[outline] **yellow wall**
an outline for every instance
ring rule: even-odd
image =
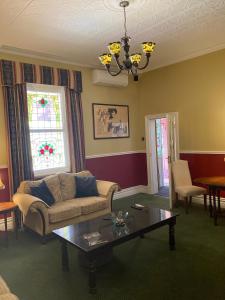
[[[82,97],[84,118],[86,155],[90,155],[117,152],[141,150],[145,147],[145,142],[141,141],[141,137],[145,136],[144,123],[144,116],[148,114],[155,114],[175,111],[179,111],[180,149],[184,150],[225,151],[225,50],[223,50],[146,73],[142,77],[138,83],[130,82],[128,88],[118,88],[95,86],[91,83],[91,70],[87,68],[76,67],[69,65],[56,63],[25,57],[18,56],[7,54],[0,54],[0,58],[15,60],[71,69],[81,70],[83,79],[83,90]],[[130,109],[130,127],[131,137],[122,139],[93,140],[92,109],[92,102],[120,104],[128,104]],[[0,165],[7,164],[6,143],[6,134],[4,118],[3,99],[0,93]]]
[[[144,116],[148,114],[154,114],[177,111],[179,116],[180,150],[190,150],[221,151],[225,151],[225,50],[223,50],[193,59],[149,72],[144,74],[139,85],[140,91],[140,110],[141,130],[140,134],[144,136]]]
[[[7,54],[0,54],[0,59],[6,59],[23,62],[33,63],[58,67],[78,70],[82,71],[83,86],[82,101],[83,105],[84,121],[85,135],[86,155],[90,155],[115,152],[132,151],[139,150],[141,146],[138,125],[138,112],[139,108],[138,101],[138,89],[137,85],[131,81],[127,88],[119,88],[96,86],[91,83],[91,69],[78,67],[70,65],[45,61],[32,58],[18,56]],[[128,104],[130,112],[130,138],[118,139],[96,140],[93,139],[92,110],[92,102],[119,104]],[[0,93],[0,139],[1,143],[0,148],[0,165],[7,164],[6,145],[6,134],[2,95]]]

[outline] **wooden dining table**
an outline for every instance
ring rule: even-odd
[[[209,194],[209,206],[210,216],[214,218],[214,224],[217,225],[217,219],[219,214],[221,214],[221,210],[220,195],[222,190],[225,190],[225,176],[213,176],[209,177],[205,177],[193,179],[195,183],[200,184],[207,186]]]

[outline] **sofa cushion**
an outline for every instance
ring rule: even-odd
[[[104,209],[108,207],[108,203],[105,197],[93,196],[95,197],[90,197],[78,198],[74,199],[74,202],[81,207],[81,214],[83,215],[98,211]]]
[[[61,192],[63,201],[64,200],[68,200],[73,199],[76,195],[75,177],[74,174],[68,173],[62,173],[58,174],[61,186]]]
[[[52,175],[45,177],[44,180],[46,183],[48,187],[56,202],[62,201],[63,200],[62,198],[60,182],[59,177],[58,175]]]
[[[51,206],[55,201],[53,196],[49,190],[47,185],[45,181],[43,181],[39,186],[35,187],[31,187],[31,195],[32,195],[39,198],[44,201],[47,205]]]
[[[82,197],[99,196],[97,188],[96,179],[94,176],[75,176],[76,182],[76,196],[77,198]]]
[[[48,210],[49,218],[49,222],[51,223],[55,223],[69,219],[76,217],[81,215],[81,208],[79,205],[78,206],[74,200],[68,200],[66,201],[58,202],[51,206]]]
[[[7,293],[7,294],[0,295],[0,300],[19,300],[18,297],[11,293]]]
[[[18,186],[17,192],[21,193],[30,194],[31,192],[31,187],[36,187],[40,185],[43,181],[44,180],[38,180],[34,181],[23,181],[21,182],[19,188]]]
[[[18,300],[18,299],[15,295],[11,293],[7,285],[1,276],[0,277],[0,299],[3,300]]]
[[[11,292],[10,291],[6,283],[0,275],[0,295],[7,293]]]

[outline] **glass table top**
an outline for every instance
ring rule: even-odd
[[[174,218],[178,215],[169,211],[147,205],[142,210],[134,209],[130,207],[123,211],[124,214],[126,214],[125,222],[125,226],[118,226],[115,224],[113,224],[112,218],[110,214],[101,216],[97,218],[89,220],[75,224],[69,225],[59,229],[52,231],[59,237],[74,245],[83,251],[88,252],[100,247],[111,245],[115,243],[123,240],[127,240],[138,235],[138,233],[143,232],[143,230],[150,231],[154,229],[169,223],[170,220]],[[90,241],[98,239],[99,243],[91,245]],[[117,214],[119,211],[113,211]]]

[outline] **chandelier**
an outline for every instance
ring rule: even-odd
[[[121,43],[120,41],[109,43],[108,48],[110,53],[104,53],[99,56],[100,61],[105,67],[109,74],[113,76],[117,76],[124,70],[133,75],[134,81],[138,81],[138,70],[143,70],[148,66],[150,58],[156,44],[152,42],[144,42],[141,44],[142,50],[146,57],[146,63],[142,66],[139,65],[142,57],[142,53],[137,53],[129,54],[130,47],[129,42],[131,38],[127,35],[126,14],[126,9],[129,5],[129,1],[120,1],[119,5],[123,8],[124,14],[124,25],[125,35],[121,39]],[[116,64],[118,68],[118,71],[114,72],[111,69],[112,56],[114,57]],[[124,59],[121,64],[119,59],[121,50],[123,48],[125,55]]]

